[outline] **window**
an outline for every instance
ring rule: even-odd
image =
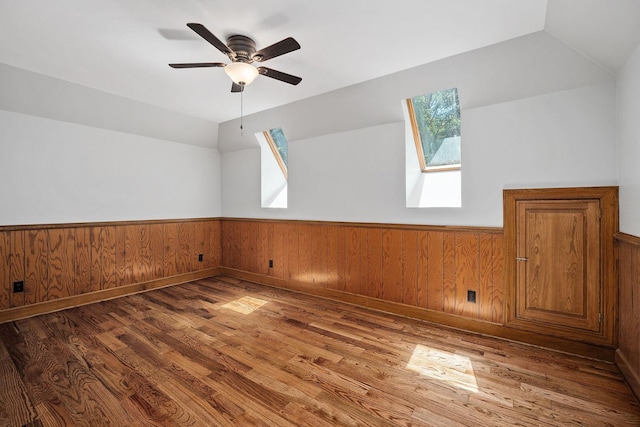
[[[286,179],[287,177],[288,155],[288,147],[286,138],[281,128],[275,128],[264,132],[264,135],[270,148]]]
[[[413,136],[421,168],[423,172],[460,169],[461,163],[460,136],[460,112],[457,88],[417,96],[407,100],[409,113],[413,130]]]
[[[406,165],[406,207],[461,207],[461,117],[457,88],[412,97],[406,100],[404,107],[406,122],[406,141],[405,145]]]
[[[287,208],[287,203],[288,156],[288,143],[283,131],[281,128],[276,128],[256,134],[261,150],[261,206],[264,208]]]

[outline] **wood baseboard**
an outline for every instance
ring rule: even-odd
[[[561,338],[513,329],[500,324],[474,319],[467,318],[451,314],[379,299],[321,287],[308,285],[221,266],[221,274],[247,281],[289,290],[315,296],[331,299],[372,309],[425,321],[453,328],[540,347],[562,352],[613,363],[615,359],[615,349],[576,341],[569,341]]]
[[[640,402],[640,377],[634,370],[628,361],[623,353],[617,348],[615,355],[615,363],[625,379],[638,400]]]
[[[18,307],[11,308],[6,310],[0,311],[0,323],[3,323],[20,319],[53,312],[115,298],[179,284],[215,276],[219,275],[221,271],[221,267],[215,267],[194,272],[148,281],[133,284],[59,299]]]

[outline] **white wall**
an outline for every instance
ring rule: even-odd
[[[274,213],[260,208],[259,151],[254,149],[223,153],[223,216],[260,218],[269,217],[316,220],[486,226],[502,226],[502,189],[513,187],[535,187],[616,185],[615,113],[615,88],[613,83],[603,83],[494,105],[462,110],[462,208],[405,208],[405,123],[399,122],[364,128],[289,142],[289,209]]]
[[[619,74],[617,88],[619,145],[620,224],[620,231],[640,237],[640,46],[638,46],[633,54]]]
[[[220,216],[220,195],[219,154],[217,149],[190,145],[12,112],[0,110],[0,225],[56,223],[212,217]]]
[[[482,226],[502,226],[502,192],[504,188],[607,185],[617,185],[615,78],[546,32],[539,32],[270,110],[244,118],[245,136],[240,135],[238,121],[223,122],[219,128],[219,147],[222,153],[222,215],[232,217],[270,218]],[[405,208],[405,127],[401,105],[402,100],[416,95],[453,87],[458,87],[462,117],[462,208]],[[253,133],[279,126],[286,127],[289,141],[289,208],[275,212],[260,208],[259,153]]]
[[[217,148],[218,124],[4,64],[0,64],[0,202],[0,225],[190,218],[220,216],[220,160]]]

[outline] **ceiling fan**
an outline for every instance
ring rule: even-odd
[[[231,92],[242,92],[245,86],[253,82],[258,75],[262,75],[294,85],[300,83],[302,78],[266,67],[256,67],[251,64],[255,62],[262,62],[293,51],[300,49],[299,43],[294,39],[290,37],[260,50],[256,51],[255,41],[244,35],[232,35],[228,37],[226,45],[210,32],[204,25],[197,23],[188,23],[187,26],[220,51],[229,57],[232,62],[228,64],[219,62],[195,63],[173,63],[168,65],[173,68],[224,67],[226,73],[233,81]]]

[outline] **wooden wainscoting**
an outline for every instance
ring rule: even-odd
[[[104,223],[43,225],[0,227],[0,322],[123,295],[144,290],[211,276],[218,273],[221,259],[220,236],[220,221],[216,219],[195,219],[191,220],[114,222]],[[14,281],[24,283],[24,292],[13,293]],[[199,254],[204,254],[200,262]]]
[[[480,333],[527,343],[602,360],[613,361],[615,349],[584,341],[576,341],[541,333],[515,329],[505,325],[504,308],[504,238],[502,229],[478,227],[445,227],[414,225],[372,224],[225,218],[221,220],[222,273],[237,278],[333,299]],[[476,303],[468,302],[467,291],[475,291]]]
[[[632,236],[621,232],[615,235],[618,246],[619,301],[619,347],[616,353],[616,363],[636,395],[640,400],[640,237]]]
[[[306,288],[329,289],[490,322],[501,323],[503,319],[502,297],[503,293],[503,241],[501,229],[481,228],[451,228],[422,226],[288,221],[224,219],[222,223],[222,265],[227,268],[285,280]],[[475,292],[476,303],[468,302],[467,291]]]

